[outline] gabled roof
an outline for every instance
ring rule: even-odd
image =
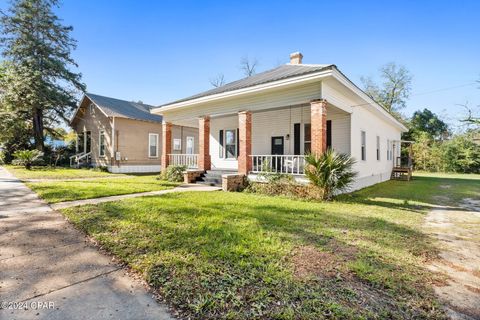
[[[234,81],[219,87],[182,99],[171,102],[160,106],[168,105],[191,100],[212,95],[245,88],[276,81],[291,78],[321,71],[328,69],[335,65],[318,65],[300,64],[298,65],[286,64],[264,72],[253,75],[249,77]]]
[[[102,110],[104,114],[108,117],[118,117],[136,120],[150,121],[155,122],[162,122],[162,116],[156,115],[151,113],[150,110],[153,106],[141,103],[134,102],[117,99],[90,93],[86,93],[84,97],[87,97]]]

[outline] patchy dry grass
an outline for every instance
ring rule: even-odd
[[[439,319],[443,317],[432,291],[430,284],[441,281],[424,268],[425,262],[436,255],[436,248],[431,239],[420,230],[426,212],[435,206],[435,197],[447,191],[450,197],[479,197],[479,176],[423,175],[410,182],[390,181],[340,198],[337,202],[319,203],[241,193],[185,193],[135,199],[63,210],[69,219],[143,276],[155,288],[183,315],[196,319],[308,319],[338,318],[347,319],[389,319],[422,318]],[[447,184],[452,186],[447,189],[439,186]]]
[[[25,169],[23,166],[6,165],[5,168],[9,171],[15,176],[20,179],[65,179],[86,178],[105,177],[112,176],[114,175],[108,172],[103,172],[99,170],[87,169],[78,169],[62,167],[39,166],[35,166],[30,170]]]

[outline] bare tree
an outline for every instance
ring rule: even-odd
[[[361,80],[363,84],[365,92],[377,102],[390,112],[397,112],[406,107],[406,101],[410,96],[412,76],[408,70],[402,65],[397,66],[395,63],[391,62],[383,66],[379,69],[381,78],[384,83],[378,84],[369,77],[362,77]]]
[[[224,74],[220,73],[215,78],[211,78],[210,80],[210,84],[214,87],[220,87],[224,85],[225,83],[225,81]]]
[[[250,60],[248,56],[243,56],[240,62],[240,70],[242,70],[243,71],[245,76],[248,77],[249,77],[255,74],[256,73],[256,69],[258,65],[259,64],[257,59],[255,58],[251,59]]]
[[[467,103],[465,104],[461,104],[459,105],[465,108],[467,113],[466,116],[462,119],[459,121],[466,123],[468,126],[468,124],[475,125],[479,125],[480,127],[480,116],[479,116],[469,107]]]

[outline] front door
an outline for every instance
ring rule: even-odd
[[[284,153],[284,138],[283,136],[279,136],[277,137],[272,137],[271,150],[271,154],[274,155],[283,155]]]
[[[282,136],[278,136],[276,137],[272,137],[271,144],[271,154],[274,155],[284,155],[284,137]],[[279,156],[272,164],[273,168],[277,170],[275,171],[281,170],[281,159]]]

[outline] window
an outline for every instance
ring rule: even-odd
[[[326,123],[326,147],[328,148],[332,148],[332,122],[331,120],[327,120]]]
[[[158,139],[159,135],[158,134],[150,133],[149,136],[149,157],[158,157]]]
[[[224,156],[224,130],[219,130],[219,158],[223,158]]]
[[[380,159],[380,138],[378,135],[376,138],[376,155],[378,162]]]
[[[95,110],[94,104],[92,102],[89,106],[89,111],[90,115],[93,115]]]
[[[391,147],[390,140],[387,140],[387,159],[388,161],[391,160]]]
[[[192,136],[187,136],[186,139],[186,154],[194,154],[194,137]]]
[[[236,145],[237,141],[236,136],[236,130],[225,130],[225,158],[230,159],[236,158],[237,154],[237,150]]]
[[[310,152],[311,150],[311,124],[305,124],[304,127],[304,153],[306,154]]]
[[[366,133],[365,131],[361,131],[361,160],[364,161],[366,160]]]
[[[181,151],[181,141],[182,143],[181,139],[173,139],[173,150],[177,151]]]
[[[100,157],[104,157],[105,155],[105,131],[101,130],[99,133],[99,155]]]

